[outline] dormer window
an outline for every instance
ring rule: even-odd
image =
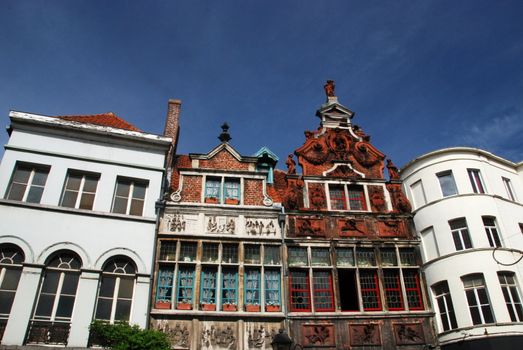
[[[205,184],[205,203],[224,204],[231,204],[236,205],[241,202],[241,184],[239,178],[213,177],[207,177]]]
[[[364,187],[360,185],[348,185],[332,184],[329,185],[330,207],[331,210],[345,210],[366,211],[367,209]]]

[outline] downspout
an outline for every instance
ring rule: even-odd
[[[285,228],[286,216],[285,209],[282,204],[281,211],[278,215],[278,221],[280,225],[281,235],[281,241],[282,253],[283,280],[282,290],[283,297],[281,303],[284,310],[284,329],[289,329],[288,310],[287,304],[288,298],[288,287],[287,289],[288,281],[288,271],[286,255],[285,242]]]

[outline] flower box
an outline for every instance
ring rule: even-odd
[[[260,312],[261,308],[260,305],[248,304],[246,305],[245,306],[245,311],[248,312]]]
[[[155,303],[155,308],[158,309],[171,309],[171,302],[165,301],[159,301]]]
[[[216,204],[218,204],[218,198],[214,197],[206,197],[205,199],[205,203]]]
[[[279,312],[280,310],[280,306],[278,305],[266,305],[265,308],[266,312]]]
[[[233,205],[237,205],[239,204],[239,200],[234,198],[226,198],[225,200],[225,204]]]
[[[178,303],[177,305],[177,309],[180,310],[190,310],[192,309],[192,305],[188,303]]]
[[[222,306],[222,310],[225,311],[237,311],[237,305],[231,304],[223,304]]]
[[[216,311],[216,305],[214,304],[201,304],[201,310],[206,311]]]

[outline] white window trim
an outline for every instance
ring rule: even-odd
[[[516,201],[517,200],[512,183],[510,179],[505,177],[502,177],[502,181],[504,185],[507,195],[508,199],[512,201]]]
[[[79,188],[78,193],[74,207],[75,209],[79,209],[82,197],[85,191],[84,190],[86,176],[96,177],[98,183],[100,174],[90,173],[78,171],[69,171],[67,174],[63,191],[62,196],[60,200],[60,205],[63,206],[63,200],[67,191],[67,184],[69,180],[69,177],[71,174],[76,175],[80,175],[82,176]],[[97,193],[97,191],[94,192],[93,205],[92,210],[94,209]],[[90,191],[86,193],[91,193]]]
[[[135,183],[139,183],[145,185],[145,192],[143,202],[144,202],[142,212],[139,216],[143,216],[146,208],[147,202],[147,195],[149,184],[148,180],[137,179],[122,177],[117,177],[116,182],[111,209],[111,213],[115,213],[114,210],[114,206],[117,197],[125,198],[117,195],[117,188],[120,181],[128,181],[130,184],[129,192],[127,196],[127,201],[125,214],[121,215],[131,215],[130,210],[132,203],[133,198],[132,196],[134,189]],[[115,214],[120,214],[119,212]]]

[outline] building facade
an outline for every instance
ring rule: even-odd
[[[172,139],[142,132],[111,113],[87,116],[52,117],[19,112],[10,112],[9,140],[0,167],[0,273],[0,336],[2,345],[52,344],[82,347],[88,344],[89,324],[95,319],[111,322],[123,320],[146,328],[147,322],[155,240],[156,216],[155,202],[161,197],[166,155]]]
[[[485,151],[471,148],[448,148],[426,154],[412,161],[401,170],[404,189],[414,207],[414,222],[422,243],[423,267],[436,315],[439,342],[443,349],[487,349],[516,347],[523,342],[523,311],[521,298],[523,239],[523,163],[516,164]]]

